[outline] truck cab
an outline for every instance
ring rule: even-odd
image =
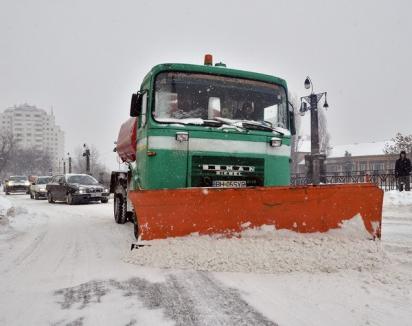
[[[136,161],[131,165],[132,172],[131,189],[169,189],[195,187],[246,187],[288,185],[290,180],[290,169],[291,135],[293,131],[293,117],[288,108],[287,85],[283,79],[267,75],[231,69],[222,66],[181,64],[161,64],[152,68],[144,80],[138,93],[133,95],[131,107],[131,116],[137,117]]]

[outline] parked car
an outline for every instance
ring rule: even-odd
[[[46,188],[46,184],[50,181],[52,177],[50,176],[39,176],[34,178],[34,180],[30,186],[30,197],[31,199],[35,199],[46,198],[47,196]]]
[[[66,174],[54,176],[46,186],[47,198],[49,203],[53,203],[56,201],[64,201],[70,205],[83,202],[87,203],[91,201],[100,201],[103,203],[107,203],[109,198],[109,190],[98,182],[94,177],[86,174]]]
[[[9,178],[5,180],[4,189],[5,194],[8,195],[11,193],[29,193],[30,182],[26,176],[10,176]]]

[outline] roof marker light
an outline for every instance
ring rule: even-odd
[[[212,66],[213,64],[213,56],[210,54],[205,54],[204,59],[204,65],[207,65]]]

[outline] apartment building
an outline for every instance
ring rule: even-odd
[[[44,110],[28,104],[24,104],[5,109],[0,114],[0,132],[12,132],[14,139],[18,141],[21,148],[29,148],[48,153],[52,159],[53,163],[52,167],[53,172],[58,171],[59,167],[59,162],[64,157],[65,149],[64,145],[65,141],[64,137],[64,133],[55,121],[55,117],[52,110],[49,114]]]

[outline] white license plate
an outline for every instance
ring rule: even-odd
[[[247,187],[247,185],[246,181],[237,181],[219,180],[214,180],[213,183],[213,187],[233,188],[242,188]]]
[[[101,197],[101,193],[93,193],[92,192],[91,197]]]

